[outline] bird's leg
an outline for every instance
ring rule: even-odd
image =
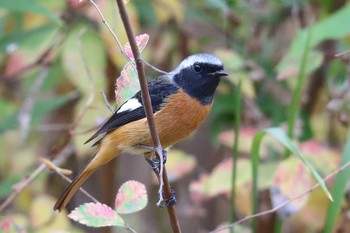
[[[161,163],[159,159],[157,157],[153,156],[153,158],[151,158],[154,154],[155,148],[151,146],[147,146],[141,144],[136,146],[141,147],[149,150],[153,152],[151,152],[145,153],[145,158],[146,160],[150,165],[152,169],[156,175],[159,181],[160,179],[160,169]],[[159,207],[164,208],[169,207],[167,206],[175,205],[176,203],[175,191],[172,187],[171,189],[170,198],[168,199],[163,199],[161,203],[160,202]],[[162,149],[163,164],[165,164],[167,159],[167,151],[163,150]],[[160,198],[158,193],[158,199]]]

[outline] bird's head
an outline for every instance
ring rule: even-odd
[[[209,104],[212,102],[214,93],[220,81],[220,77],[229,75],[224,70],[223,64],[220,59],[210,54],[194,54],[184,59],[176,69],[170,73],[173,77],[175,83],[182,88],[185,92],[198,100],[203,104]]]

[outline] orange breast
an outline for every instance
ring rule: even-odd
[[[178,142],[190,135],[204,120],[210,111],[212,104],[204,106],[200,104],[200,102],[184,93],[185,92],[181,91],[171,97],[168,102],[163,109],[155,114],[155,120],[162,146],[165,148]]]
[[[200,102],[189,96],[182,91],[179,92],[171,96],[163,108],[154,115],[157,129],[161,143],[163,148],[166,148],[180,141],[190,135],[204,120],[210,111],[212,104],[204,106],[200,104]],[[110,133],[102,140],[102,144],[109,144],[107,146],[126,152],[137,153],[144,153],[146,150],[135,147],[136,145],[141,144],[151,146],[153,145],[146,118],[129,123],[117,129]]]

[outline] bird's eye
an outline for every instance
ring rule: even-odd
[[[197,64],[194,64],[193,69],[194,67],[194,71],[197,73],[199,73],[203,70],[202,69],[201,65]]]

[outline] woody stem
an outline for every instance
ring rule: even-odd
[[[155,122],[153,114],[151,99],[149,94],[147,81],[141,56],[136,43],[135,38],[130,22],[123,0],[116,0],[119,10],[120,16],[123,22],[124,27],[129,41],[132,52],[135,59],[136,67],[140,84],[141,90],[141,94],[144,108],[146,115],[149,128],[153,143],[156,150],[156,155],[159,160],[162,161],[162,149],[159,137],[157,131]],[[167,207],[172,229],[174,233],[180,233],[181,231],[178,221],[174,204]],[[162,180],[160,185],[164,184],[163,189],[166,199],[169,199],[171,196],[171,192],[167,174],[165,166],[161,163],[162,176]]]

